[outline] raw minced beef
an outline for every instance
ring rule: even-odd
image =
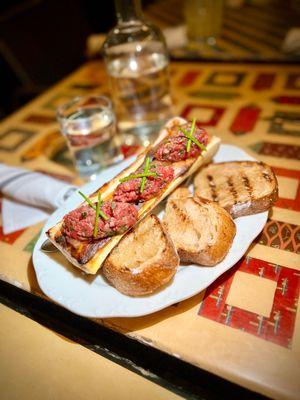
[[[114,200],[121,202],[143,202],[148,200],[156,196],[173,180],[174,176],[174,171],[172,167],[153,163],[150,168],[150,172],[156,172],[157,175],[152,177],[147,177],[145,187],[141,193],[141,184],[142,178],[136,178],[119,184],[115,191],[114,196]],[[135,173],[142,173],[144,169],[140,169]]]
[[[94,209],[88,205],[84,205],[72,211],[65,216],[63,220],[63,232],[70,238],[82,241],[85,240],[105,238],[125,231],[130,227],[134,225],[137,220],[138,213],[136,208],[134,205],[122,202],[110,201],[102,203],[101,209],[102,212],[107,215],[108,220],[105,220],[99,215],[98,231],[97,237],[94,238],[93,234],[95,223],[95,216],[96,214]]]
[[[190,132],[191,128],[191,123],[187,123],[179,127],[174,127],[171,135],[159,145],[153,157],[161,161],[177,162],[185,160],[189,158],[196,158],[201,154],[203,150],[194,143],[192,141],[189,153],[187,150],[187,145],[188,139],[181,130],[182,129],[187,130],[185,131]],[[208,134],[204,129],[196,127],[196,128],[192,136],[196,139],[202,144],[206,146],[208,142]]]

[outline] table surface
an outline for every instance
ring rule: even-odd
[[[205,291],[192,298],[146,317],[103,319],[96,322],[138,342],[145,344],[244,387],[277,399],[297,399],[300,391],[300,320],[298,302],[300,286],[300,184],[300,124],[300,70],[298,66],[281,65],[172,63],[171,71],[175,112],[187,118],[195,117],[211,132],[221,137],[223,142],[239,145],[251,155],[271,165],[277,174],[279,185],[279,199],[270,213],[269,219],[263,231],[240,262]],[[13,165],[19,165],[74,181],[74,172],[66,146],[55,121],[55,107],[76,95],[93,92],[108,94],[107,80],[102,62],[90,62],[44,94],[2,122],[0,126],[0,161]],[[0,276],[2,280],[30,292],[38,297],[43,296],[36,280],[31,260],[32,250],[43,224],[39,224],[5,236],[0,227]],[[8,319],[8,324],[29,324],[26,320],[5,309],[1,318]],[[75,351],[85,363],[89,356],[74,344]],[[37,337],[44,334],[36,324],[30,322],[31,329]],[[61,341],[58,351],[70,351],[70,343]],[[55,337],[47,331],[47,336]]]
[[[280,0],[274,0],[266,4],[255,4],[255,2],[245,2],[241,7],[231,8],[228,5],[224,7],[221,32],[218,38],[214,49],[204,49],[200,50],[187,45],[171,49],[171,56],[176,59],[211,59],[233,61],[237,60],[258,61],[299,61],[300,57],[292,54],[286,54],[282,52],[281,48],[287,33],[291,28],[299,26],[299,4],[297,7],[296,2],[288,2]],[[162,29],[182,25],[184,24],[183,1],[179,0],[160,0],[149,5],[145,9],[145,14],[150,21]]]
[[[131,400],[133,391],[137,398],[148,400],[155,399],[167,400],[181,399],[181,397],[104,358],[80,345],[61,336],[26,317],[0,304],[0,322],[1,326],[0,335],[1,372],[0,379],[2,400],[19,399],[30,400],[42,398],[48,400],[58,399],[62,400],[77,399],[118,399]],[[17,364],[12,354],[19,356]]]

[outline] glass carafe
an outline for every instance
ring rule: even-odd
[[[118,24],[109,33],[103,47],[104,58],[110,82],[111,92],[119,130],[123,133],[127,144],[136,143],[146,145],[155,138],[160,128],[168,118],[172,117],[169,75],[169,60],[165,41],[159,29],[144,21],[141,10],[140,0],[115,0]]]

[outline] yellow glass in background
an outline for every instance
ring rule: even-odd
[[[216,39],[219,35],[221,31],[222,25],[223,4],[223,0],[185,0],[184,11],[188,38],[191,44],[200,47],[204,45],[213,46],[216,44]]]

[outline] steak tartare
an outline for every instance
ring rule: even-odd
[[[190,151],[187,151],[187,145],[188,139],[181,130],[182,129],[188,132],[192,131],[191,130],[191,123],[187,123],[187,124],[174,128],[174,133],[164,141],[161,144],[157,149],[153,157],[161,161],[165,161],[174,162],[183,161],[189,158],[196,158],[201,154],[203,150],[196,144],[192,142],[190,147]],[[208,142],[208,134],[204,129],[196,127],[193,136],[196,140],[204,146],[206,146]]]
[[[108,218],[108,220],[104,220],[100,216],[98,224],[98,233],[96,237],[92,236],[94,231],[96,211],[88,205],[84,205],[68,213],[63,219],[63,224],[62,228],[67,237],[81,241],[84,241],[92,239],[99,239],[118,234],[123,232],[135,224],[137,220],[138,214],[136,207],[134,205],[122,202],[109,201],[102,204],[101,210]]]
[[[115,191],[114,196],[114,200],[121,202],[143,202],[148,200],[154,197],[165,188],[165,186],[173,180],[174,176],[174,169],[170,166],[165,166],[157,163],[152,165],[149,170],[151,172],[156,172],[156,176],[148,176],[146,182],[145,187],[143,191],[141,191],[141,184],[142,178],[137,178],[129,180],[118,185]],[[139,169],[138,173],[142,173],[144,171]]]

